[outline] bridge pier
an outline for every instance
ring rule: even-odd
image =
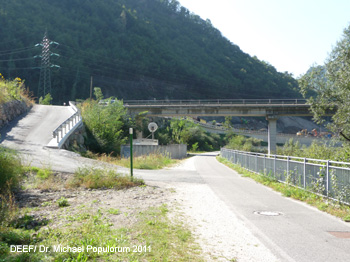
[[[266,119],[268,122],[268,154],[276,154],[277,132],[277,117],[275,116],[267,116]]]

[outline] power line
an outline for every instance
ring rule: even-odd
[[[22,48],[20,49],[16,49],[4,51],[0,51],[0,56],[2,56],[16,54],[29,51],[29,50],[36,49],[36,47],[35,46],[31,46],[31,47]]]
[[[18,61],[31,60],[35,58],[33,57],[30,57],[26,58],[18,58],[12,59],[0,60],[0,62],[7,62]]]

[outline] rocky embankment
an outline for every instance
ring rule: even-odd
[[[29,111],[32,106],[32,105],[27,103],[24,101],[15,100],[2,104],[0,104],[0,129],[6,125],[18,116]]]

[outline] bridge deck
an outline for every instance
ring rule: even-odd
[[[289,115],[296,116],[311,116],[310,107],[304,99],[259,99],[261,100],[244,99],[236,100],[222,99],[220,100],[132,100],[124,101],[124,105],[130,112],[135,114],[146,111],[148,116],[265,116],[263,117],[271,116],[276,117]]]

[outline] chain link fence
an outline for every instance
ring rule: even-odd
[[[336,200],[345,204],[350,204],[350,163],[325,160],[314,159],[276,155],[271,155],[233,150],[224,148],[221,148],[221,156],[233,163],[241,166],[250,171],[270,177],[283,183],[287,183],[304,189]]]

